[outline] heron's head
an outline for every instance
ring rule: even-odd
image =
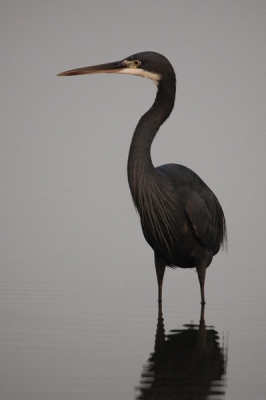
[[[66,76],[86,74],[105,73],[110,73],[129,74],[143,77],[151,79],[154,83],[158,86],[163,76],[167,74],[171,74],[175,78],[175,74],[172,66],[168,60],[162,55],[158,53],[154,52],[142,52],[130,56],[122,60],[109,63],[85,67],[71,70],[60,73],[59,76]]]

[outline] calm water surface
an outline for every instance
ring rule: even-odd
[[[150,2],[122,1],[28,1],[1,1],[1,140],[0,261],[1,265],[0,298],[0,400],[66,400],[191,399],[266,400],[266,256],[265,173],[266,169],[265,76],[265,1],[184,1],[154,2],[151,13]],[[56,74],[67,69],[112,61],[143,50],[154,50],[166,55],[176,70],[178,86],[175,110],[169,120],[162,127],[152,147],[154,166],[176,162],[195,170],[214,192],[223,206],[228,226],[229,251],[217,254],[207,272],[206,283],[206,305],[203,319],[197,275],[193,270],[167,270],[164,279],[163,306],[158,315],[156,278],[152,251],[143,238],[127,185],[126,166],[130,140],[138,120],[154,101],[155,85],[147,80],[109,74],[59,79]]]
[[[199,290],[196,273],[192,270],[167,270],[165,278],[163,309],[158,313],[156,281],[152,253],[139,234],[134,245],[130,232],[124,240],[122,249],[116,237],[117,229],[111,227],[105,230],[96,230],[90,235],[87,230],[87,221],[71,228],[70,221],[57,219],[31,221],[26,218],[6,218],[3,232],[4,246],[2,254],[1,303],[1,400],[94,399],[200,399],[265,399],[266,394],[265,297],[265,276],[262,263],[256,266],[256,272],[245,265],[244,257],[237,264],[229,253],[221,253],[214,261],[208,271],[206,286],[207,303],[204,314],[201,314]],[[105,248],[99,253],[97,243],[106,243]],[[128,227],[121,227],[121,236],[126,234]],[[244,248],[231,252],[236,256]],[[90,238],[89,247],[84,238]]]

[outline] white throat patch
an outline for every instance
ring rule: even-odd
[[[150,79],[158,86],[159,82],[161,79],[161,74],[154,73],[152,72],[146,71],[140,68],[124,68],[124,69],[117,71],[117,73],[128,74],[139,76]]]

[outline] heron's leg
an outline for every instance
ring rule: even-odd
[[[200,264],[200,265],[196,267],[198,275],[199,283],[200,283],[201,299],[201,304],[204,305],[205,303],[205,298],[204,287],[206,271],[206,265],[204,264]]]
[[[159,303],[162,302],[162,287],[164,274],[166,265],[164,261],[156,257],[156,254],[155,257],[155,265],[157,277],[158,287],[158,301]]]

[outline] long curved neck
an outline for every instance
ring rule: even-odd
[[[143,115],[138,123],[133,136],[130,148],[128,160],[128,178],[129,184],[134,201],[136,201],[136,198],[139,186],[145,177],[148,178],[152,178],[153,174],[156,172],[152,163],[150,151],[153,140],[160,127],[163,123],[170,115],[174,106],[176,87],[175,75],[170,75],[164,78],[159,82],[157,94],[154,103],[150,109]]]

